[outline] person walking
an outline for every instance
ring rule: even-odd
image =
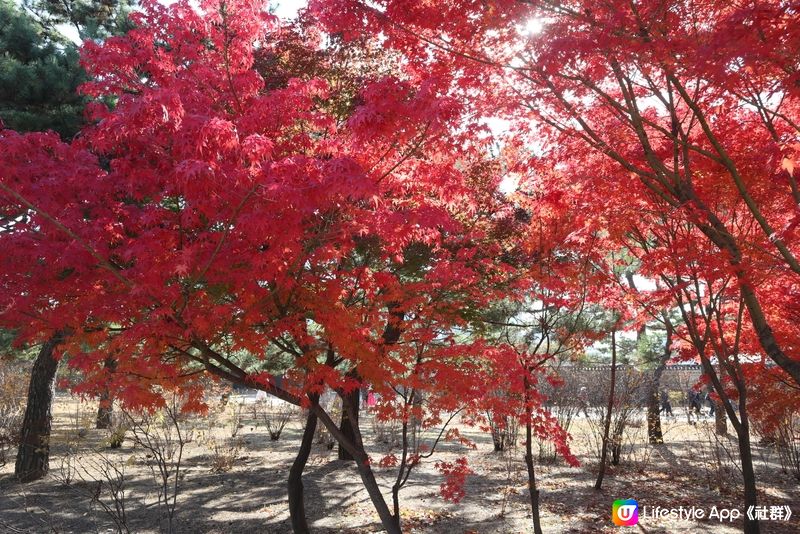
[[[671,417],[673,416],[669,395],[666,389],[662,389],[660,397],[661,403],[661,408],[659,413],[663,413],[662,412]]]
[[[687,416],[689,424],[694,425],[699,417],[700,413],[701,404],[700,399],[700,395],[697,391],[690,387],[687,392],[687,401],[688,405]]]
[[[689,389],[689,395],[690,411],[694,412],[698,417],[701,413],[701,397],[699,392],[693,389]]]
[[[715,416],[716,404],[714,400],[711,395],[711,391],[707,392],[705,398],[706,402],[708,402],[709,406],[709,416]]]
[[[578,397],[579,403],[578,414],[582,411],[587,419],[590,417],[588,411],[589,403],[588,392],[587,387],[583,386],[579,389]]]

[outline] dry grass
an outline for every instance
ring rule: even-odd
[[[591,425],[581,416],[572,421],[573,446],[583,466],[571,469],[557,462],[538,466],[545,532],[616,532],[609,519],[613,499],[636,498],[642,506],[738,506],[737,467],[726,459],[729,452],[736,453],[733,439],[710,437],[711,419],[689,426],[681,416],[664,422],[666,446],[646,445],[644,424],[636,424],[638,413],[624,435],[622,464],[610,468],[602,492],[592,490],[596,465]],[[277,441],[270,439],[269,430],[245,409],[237,410],[232,396],[228,407],[212,419],[193,418],[185,423],[193,426],[195,438],[185,447],[176,517],[177,532],[198,533],[290,532],[285,494],[285,478],[300,436],[300,416],[291,418]],[[109,460],[125,466],[126,518],[130,532],[157,532],[160,519],[157,492],[145,457],[128,438],[118,450],[105,448],[106,432],[91,428],[96,405],[60,396],[56,402],[50,477],[24,486],[12,481],[13,462],[0,470],[0,532],[81,532],[116,531],[113,521],[97,507],[85,490],[91,481],[75,481],[68,486],[59,481],[58,471],[69,454],[99,452]],[[420,466],[401,495],[406,532],[437,533],[483,532],[530,532],[525,472],[521,452],[510,450],[504,455],[492,452],[491,436],[461,425],[462,432],[477,443],[476,451],[449,442],[435,458],[448,460],[466,454],[475,474],[469,478],[465,500],[456,505],[444,502],[437,494],[441,478],[430,463]],[[304,480],[309,518],[315,532],[375,532],[381,529],[352,464],[336,460],[336,450],[316,443]],[[800,503],[800,492],[794,479],[781,471],[775,450],[758,446],[755,455],[764,506]],[[739,532],[738,524],[671,522],[644,524],[648,532]],[[389,451],[390,440],[375,439],[371,417],[365,414],[362,426],[370,453],[376,460]],[[789,523],[766,523],[763,532],[799,532],[800,520]],[[225,469],[220,469],[213,445],[235,443],[237,447],[225,454]],[[375,468],[387,495],[394,471]],[[728,483],[719,484],[724,474]]]

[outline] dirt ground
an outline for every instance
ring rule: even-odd
[[[729,437],[714,447],[713,420],[706,418],[691,426],[682,416],[664,420],[665,446],[646,446],[641,421],[627,433],[622,462],[608,471],[602,491],[593,490],[597,461],[592,445],[596,442],[590,421],[583,417],[572,422],[573,448],[582,464],[575,469],[559,463],[539,463],[536,471],[541,490],[543,530],[548,533],[612,532],[620,528],[613,525],[609,515],[614,499],[637,499],[640,509],[647,507],[739,508],[739,474],[726,455],[736,455],[735,441]],[[54,408],[54,427],[50,474],[42,480],[22,486],[13,480],[13,456],[0,471],[0,533],[71,533],[114,532],[118,530],[103,506],[113,506],[108,483],[97,484],[91,462],[102,456],[124,470],[126,522],[130,533],[149,533],[165,528],[154,479],[147,465],[151,460],[128,439],[118,450],[103,447],[108,432],[91,428],[96,405],[67,397],[59,397]],[[242,399],[233,397],[214,425],[198,419],[183,458],[181,487],[176,506],[175,531],[183,533],[291,533],[284,484],[301,434],[301,416],[293,417],[278,441],[271,441],[264,425],[248,415],[248,405],[238,406]],[[531,532],[525,469],[521,451],[505,454],[493,452],[491,438],[480,430],[459,424],[460,431],[478,445],[474,451],[455,443],[446,443],[435,456],[412,473],[409,485],[401,493],[404,531],[430,534]],[[338,460],[335,451],[316,443],[304,477],[308,517],[314,533],[356,533],[381,531],[380,524],[352,463]],[[755,458],[760,490],[759,503],[766,506],[794,506],[792,521],[763,521],[762,533],[800,533],[800,488],[796,479],[780,470],[774,450],[756,445]],[[443,478],[434,468],[434,460],[450,460],[466,454],[474,474],[469,477],[464,498],[458,505],[443,501],[438,490]],[[641,532],[719,533],[740,532],[742,522],[697,521],[643,518],[638,524]],[[371,416],[365,413],[362,425],[370,455],[377,460],[389,451],[389,445],[377,442]],[[395,470],[376,467],[377,477],[388,497]],[[219,460],[220,452],[232,462],[230,471],[214,471],[211,467]],[[236,426],[234,451],[218,445],[228,443]]]

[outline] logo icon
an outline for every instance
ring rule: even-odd
[[[636,500],[632,499],[622,499],[620,500],[614,500],[612,507],[612,519],[614,524],[618,526],[635,526],[638,522],[638,504]]]

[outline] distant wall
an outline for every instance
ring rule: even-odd
[[[541,387],[554,404],[572,404],[580,401],[584,396],[590,405],[601,405],[606,402],[610,381],[611,365],[592,365],[590,366],[564,366],[554,369],[563,382],[561,387],[554,388],[542,382]],[[617,388],[618,396],[628,396],[632,402],[644,404],[650,378],[653,374],[653,369],[643,369],[629,365],[617,365]],[[661,377],[660,387],[669,391],[673,401],[684,398],[687,390],[697,384],[702,375],[701,365],[668,365]],[[582,388],[587,388],[583,393]]]

